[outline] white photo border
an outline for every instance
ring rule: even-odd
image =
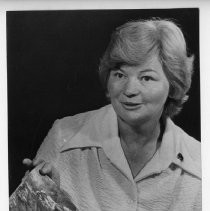
[[[179,8],[199,8],[200,14],[200,74],[201,106],[201,131],[202,153],[202,189],[203,193],[202,202],[204,211],[210,210],[209,196],[210,182],[210,155],[209,151],[210,147],[210,132],[209,128],[210,122],[210,111],[209,107],[210,91],[210,76],[209,63],[210,59],[209,55],[210,43],[209,39],[210,37],[210,2],[207,0],[194,1],[186,0],[176,0],[172,1],[162,0],[144,0],[140,1],[134,0],[98,0],[93,1],[87,0],[59,0],[61,1],[31,0],[7,0],[3,1],[0,1],[0,51],[0,102],[0,132],[1,136],[0,155],[1,164],[0,183],[0,195],[1,205],[4,209],[2,210],[9,210],[8,170],[8,155],[7,112],[7,75],[6,46],[6,11],[39,10],[60,10],[91,9],[156,9]]]

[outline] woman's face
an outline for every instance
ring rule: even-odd
[[[153,56],[141,66],[130,66],[126,65],[122,66],[118,69],[110,71],[110,74],[107,85],[108,95],[115,110],[119,118],[126,122],[130,124],[136,124],[147,121],[152,120],[159,120],[162,113],[165,102],[168,96],[169,90],[169,83],[163,71],[161,63],[159,61],[157,56]]]

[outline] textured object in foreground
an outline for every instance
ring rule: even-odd
[[[47,176],[42,176],[39,174],[37,169],[34,169],[23,178],[21,183],[18,187],[10,197],[9,204],[9,210],[12,211],[78,211],[71,201],[70,196],[66,192],[62,190]]]

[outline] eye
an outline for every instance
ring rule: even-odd
[[[120,78],[118,79],[125,77],[123,76],[125,75],[120,72],[115,72],[114,75],[115,77]]]
[[[140,80],[148,81],[153,80],[153,77],[149,76],[144,76],[140,78],[142,79]]]

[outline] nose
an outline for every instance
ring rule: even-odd
[[[134,78],[130,79],[129,78],[126,84],[125,83],[124,91],[124,95],[125,95],[130,98],[133,97],[137,96],[140,92],[140,85],[138,80]]]

